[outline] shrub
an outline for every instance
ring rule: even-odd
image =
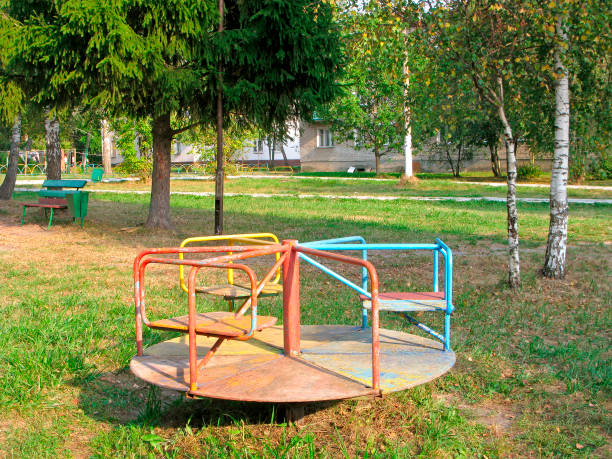
[[[121,175],[125,175],[136,176],[146,180],[152,177],[152,162],[145,158],[137,158],[132,156],[124,157],[124,161],[118,166],[114,168],[115,172]]]
[[[517,178],[520,180],[527,180],[536,178],[542,176],[542,171],[539,166],[530,164],[531,163],[525,163],[518,166],[517,171]]]
[[[224,171],[225,175],[238,175],[238,170],[237,163],[233,162],[226,162],[224,166]],[[209,175],[216,175],[216,161],[208,161],[204,167],[204,172]]]
[[[589,168],[589,177],[595,180],[601,180],[612,179],[612,155],[603,154],[596,159],[592,162]]]

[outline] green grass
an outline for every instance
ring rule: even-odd
[[[131,376],[127,367],[134,352],[131,262],[141,247],[175,245],[186,236],[211,233],[213,198],[173,196],[171,201],[176,233],[148,232],[139,226],[147,215],[148,195],[93,194],[84,231],[60,217],[51,232],[33,225],[18,227],[20,207],[8,206],[0,216],[0,275],[6,281],[0,284],[0,450],[9,457],[80,456],[107,457],[392,457],[607,456],[612,425],[610,414],[612,302],[611,272],[612,206],[574,205],[570,210],[568,278],[554,282],[539,277],[548,226],[547,204],[519,204],[523,288],[516,294],[505,288],[505,206],[500,203],[470,202],[388,202],[285,198],[281,199],[227,198],[225,205],[225,232],[272,231],[281,237],[304,240],[360,234],[373,241],[429,241],[439,236],[455,250],[455,306],[452,345],[459,359],[453,371],[432,383],[377,400],[355,400],[307,407],[309,424],[301,430],[286,424],[275,413],[276,407],[206,400],[188,401],[150,388]],[[356,324],[360,314],[353,294],[305,267],[302,273],[302,323]],[[430,257],[409,255],[391,258],[371,256],[381,275],[383,290],[405,286],[421,288],[430,283]],[[152,270],[148,283],[149,309],[154,318],[172,314],[185,302],[173,270]],[[283,317],[280,298],[262,301],[260,313]],[[145,346],[175,335],[145,329]],[[382,327],[414,331],[401,321],[383,315]],[[486,426],[500,414],[511,425],[499,432]],[[201,311],[219,308],[210,298],[199,298]],[[17,195],[19,200],[33,196],[26,193]]]
[[[383,181],[361,180],[346,180],[334,179],[322,180],[316,177],[299,179],[278,177],[268,178],[244,178],[228,179],[225,184],[225,191],[229,193],[241,193],[288,194],[341,195],[345,196],[358,195],[391,196],[407,197],[416,196],[449,197],[506,197],[506,186],[493,186],[472,182],[434,178],[419,181],[415,183],[403,183],[397,180]],[[210,180],[172,180],[171,185],[172,191],[214,192],[214,180]],[[569,196],[576,198],[612,198],[612,190],[597,190],[569,189]],[[95,185],[95,189],[117,189],[150,190],[150,184],[137,182],[128,184],[108,183]],[[521,186],[517,190],[518,197],[529,197],[548,198],[549,188]]]

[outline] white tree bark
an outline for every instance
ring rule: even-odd
[[[404,124],[405,132],[404,143],[405,169],[405,177],[409,178],[413,177],[413,170],[412,165],[413,161],[412,156],[412,144],[411,121],[411,116],[410,107],[407,102],[409,83],[409,70],[407,60],[404,60],[403,66],[404,84],[404,101],[403,106]]]
[[[499,76],[498,81],[500,100],[501,102],[498,108],[498,113],[504,129],[504,139],[507,155],[507,211],[509,262],[509,276],[508,281],[511,288],[518,288],[520,285],[520,269],[519,248],[518,225],[518,216],[516,196],[516,184],[517,172],[515,150],[515,143],[512,129],[506,117],[503,99],[503,80]]]
[[[570,100],[568,71],[563,61],[564,48],[562,44],[567,43],[567,34],[565,30],[563,18],[559,17],[556,25],[557,43],[554,54],[555,66],[555,74],[560,75],[555,84],[555,97],[556,101],[554,129],[554,153],[551,180],[550,195],[550,218],[549,229],[543,274],[547,277],[554,278],[562,278],[565,274],[565,267],[567,243],[568,215],[567,185],[568,175],[570,123]]]
[[[111,134],[108,120],[102,118],[101,123],[102,157],[102,163],[104,170],[104,174],[111,174],[112,172],[111,162],[112,142]]]

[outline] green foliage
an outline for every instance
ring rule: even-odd
[[[229,124],[225,126],[223,142],[224,166],[226,174],[233,175],[239,173],[235,160],[242,152],[252,139],[257,137],[256,131],[235,121],[235,119],[231,119]],[[208,174],[215,175],[216,169],[217,133],[213,128],[205,126],[189,133],[182,134],[179,138],[183,143],[187,143],[193,146],[193,153],[200,154],[200,161],[204,163],[203,167],[203,171]]]
[[[282,2],[267,0],[226,2],[225,33],[216,34],[218,21],[217,2],[196,0],[157,2],[153,9],[148,3],[120,0],[115,2],[39,1],[24,8],[22,0],[10,0],[8,10],[21,24],[15,63],[22,73],[37,77],[24,80],[24,85],[30,87],[41,104],[61,104],[84,99],[91,105],[104,107],[115,114],[141,118],[173,113],[191,121],[212,121],[215,115],[219,63],[222,67],[225,111],[240,113],[242,117],[263,126],[311,111],[315,105],[331,98],[336,91],[333,79],[342,62],[338,40],[329,3],[323,1],[293,0]],[[45,56],[56,56],[51,61]]]
[[[591,165],[590,171],[590,175],[593,179],[600,180],[604,180],[612,178],[612,155],[608,153],[604,153],[594,160]]]
[[[153,168],[151,160],[146,158],[138,158],[134,156],[129,156],[124,158],[123,162],[114,168],[115,172],[121,175],[130,176],[136,176],[145,179],[151,178]]]
[[[525,163],[517,166],[517,179],[522,180],[528,180],[540,177],[543,173],[540,167],[534,164],[529,163]]]
[[[117,147],[123,157],[123,162],[114,168],[116,172],[122,175],[134,175],[144,179],[149,179],[152,175],[153,166],[151,158],[152,154],[152,141],[151,124],[149,120],[137,120],[133,121],[125,118],[120,118],[114,120],[111,124],[111,128],[117,137],[115,138]]]
[[[391,26],[385,26],[388,18],[385,10],[377,6],[377,2],[368,2],[363,10],[356,9],[349,1],[338,16],[343,29],[343,38],[348,56],[346,74],[341,83],[345,91],[329,106],[321,107],[317,113],[322,118],[330,121],[335,135],[335,142],[352,140],[356,148],[372,149],[377,157],[390,152],[400,150],[404,137],[403,118],[404,86],[402,69],[404,49],[402,32]]]

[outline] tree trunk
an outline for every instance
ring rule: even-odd
[[[102,154],[102,163],[104,170],[105,174],[112,174],[111,156],[112,146],[112,142],[108,120],[102,118],[101,123],[101,132]]]
[[[501,177],[501,167],[498,152],[497,144],[489,144],[490,158],[492,171],[495,177]]]
[[[407,179],[413,177],[412,158],[412,143],[411,120],[411,116],[410,107],[407,102],[408,96],[408,90],[410,81],[409,76],[410,74],[407,60],[408,56],[407,53],[402,66],[404,81],[404,89],[403,93],[404,97],[403,105],[404,125],[405,132],[404,143],[405,169],[404,175]],[[404,32],[406,39],[410,31],[406,28]]]
[[[171,229],[172,225],[170,217],[170,177],[171,155],[171,145],[173,136],[173,132],[170,125],[170,114],[167,113],[162,115],[154,117],[152,125],[153,149],[153,168],[150,205],[148,218],[145,226],[149,228]]]
[[[223,78],[222,74],[223,68],[219,61],[218,72],[219,70],[219,79],[217,83],[217,144],[216,161],[215,192],[215,210],[214,232],[217,236],[223,234],[224,175],[224,164],[225,160],[223,150]],[[224,29],[224,0],[218,0],[219,19],[218,32],[220,35]]]
[[[3,182],[0,188],[0,200],[10,200],[15,187],[19,155],[19,148],[21,137],[21,115],[19,112],[15,118],[12,132],[7,171]]]
[[[568,206],[567,191],[569,148],[570,114],[570,100],[568,76],[568,71],[563,62],[563,49],[560,43],[556,45],[554,56],[555,62],[555,74],[560,76],[555,83],[555,96],[556,100],[554,154],[551,178],[550,197],[550,221],[543,275],[550,278],[562,278],[565,274],[565,268],[567,241],[568,217]],[[563,43],[567,43],[567,35],[564,28],[563,18],[559,17],[556,28],[559,41]]]
[[[47,110],[44,123],[45,124],[46,146],[46,160],[47,164],[46,173],[46,178],[50,180],[60,180],[62,171],[62,155],[59,137],[59,121],[56,115],[50,118],[49,110]]]
[[[141,159],[140,144],[139,138],[140,140],[140,135],[138,131],[134,129],[134,142],[133,140],[134,149],[136,154],[136,158]]]
[[[509,261],[509,276],[508,281],[511,288],[518,288],[520,285],[520,271],[519,248],[518,225],[518,215],[516,201],[516,182],[517,174],[515,150],[514,151],[515,143],[512,129],[506,117],[503,102],[498,109],[499,114],[504,130],[504,141],[506,149],[507,163],[507,213],[508,235]],[[500,92],[503,96],[503,83],[500,77],[497,82],[500,86]]]
[[[380,155],[378,150],[376,150],[374,151],[375,155],[375,172],[377,176],[380,172]]]
[[[453,147],[451,146],[446,145],[445,149],[444,150],[446,154],[447,160],[451,168],[451,171],[454,177],[459,177],[459,171],[458,164],[456,168],[453,160],[451,152]]]
[[[280,151],[282,155],[285,167],[286,166],[288,166],[288,161],[286,153],[284,147],[284,143],[282,142],[280,142]]]
[[[275,147],[274,137],[272,136],[268,136],[266,140],[268,147],[269,158],[268,163],[268,169],[270,169],[274,167]]]
[[[87,164],[89,149],[90,148],[91,134],[92,133],[88,132],[87,135],[85,150],[84,157],[82,163],[83,170],[86,174],[87,170]]]

